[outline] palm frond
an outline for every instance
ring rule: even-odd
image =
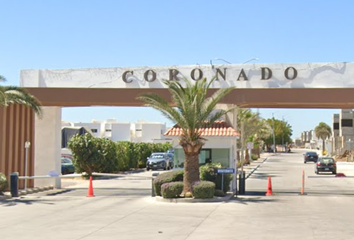
[[[178,81],[172,81],[164,80],[163,82],[167,85],[168,89],[171,94],[172,106],[170,106],[168,101],[158,96],[158,95],[149,93],[139,96],[138,99],[145,101],[145,105],[152,107],[158,110],[169,119],[176,123],[182,130],[182,135],[180,141],[190,144],[202,144],[205,139],[202,138],[200,129],[213,123],[232,109],[228,110],[229,111],[223,110],[212,114],[220,100],[235,88],[220,89],[214,93],[211,97],[208,97],[208,92],[211,85],[215,78],[208,83],[206,78],[193,82],[186,78],[184,79],[185,87]]]
[[[1,86],[0,89],[0,106],[4,106],[6,107],[10,105],[11,104],[19,104],[27,106],[34,110],[35,113],[41,117],[42,111],[41,107],[41,103],[32,95],[30,94],[23,88],[15,86]]]

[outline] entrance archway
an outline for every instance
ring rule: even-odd
[[[142,92],[155,92],[169,99],[169,93],[162,81],[164,79],[171,81],[183,81],[184,77],[190,78],[196,81],[204,77],[208,79],[216,78],[210,90],[210,94],[220,88],[232,86],[237,87],[228,96],[223,99],[222,103],[235,105],[245,108],[354,108],[354,63],[319,63],[285,64],[276,64],[210,65],[158,67],[88,69],[46,70],[21,70],[21,86],[26,88],[41,101],[45,109],[43,119],[36,119],[34,124],[27,127],[34,141],[32,145],[33,159],[32,165],[34,174],[46,174],[51,170],[60,170],[60,164],[55,161],[60,158],[60,149],[61,107],[82,106],[142,106],[143,102],[136,99]],[[15,148],[11,148],[5,144],[0,144],[1,162],[7,163],[0,166],[0,172],[21,171],[12,167],[14,160],[4,159],[11,152],[23,154],[22,142],[23,138],[12,135]],[[4,126],[5,122],[17,121],[26,123],[32,119],[28,118],[20,119],[17,111],[12,111],[10,107],[2,117],[0,123]],[[0,142],[8,141],[4,134]]]

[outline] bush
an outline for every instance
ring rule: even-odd
[[[192,189],[194,198],[203,198],[201,199],[209,198],[213,198],[215,191],[215,184],[214,182],[206,181],[199,181],[192,184]]]
[[[216,189],[214,195],[215,196],[220,197],[224,197],[226,195],[222,190],[218,189]]]
[[[179,181],[183,181],[183,175],[184,171],[182,170],[174,170],[176,171],[167,172],[160,174],[156,177],[153,184],[154,184],[155,192],[157,196],[161,196],[161,186],[165,183],[175,182]]]
[[[222,176],[221,174],[217,174],[217,169],[222,167],[221,163],[209,163],[200,167],[200,180],[210,181],[214,183],[215,183],[216,189],[221,189]],[[230,190],[230,184],[232,180],[232,174],[224,174],[224,180],[223,185],[224,189],[223,190],[225,193]]]
[[[258,159],[258,155],[256,154],[251,154],[251,159],[253,160],[257,160]]]
[[[2,193],[7,188],[8,184],[7,179],[5,175],[6,174],[0,173],[0,193]]]
[[[116,149],[118,168],[119,171],[124,171],[129,170],[133,168],[137,168],[138,164],[137,158],[134,156],[133,149],[133,145],[135,144],[130,142],[124,141],[120,142],[116,142]]]
[[[184,188],[183,182],[169,182],[171,183],[166,183],[162,184],[161,189],[161,191],[163,198],[175,198],[180,196],[183,190],[183,186]]]
[[[69,149],[72,151],[73,163],[77,172],[85,172],[90,175],[94,172],[102,172],[111,173],[117,171],[118,167],[116,156],[116,151],[115,144],[111,141],[107,139],[96,138],[90,134],[87,133],[83,135],[76,135],[72,137],[68,144]]]

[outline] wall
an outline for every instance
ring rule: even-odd
[[[130,136],[130,128],[131,124],[129,123],[112,123],[111,126],[111,140],[114,141],[131,141]]]
[[[158,123],[141,123],[141,129],[142,133],[140,141],[143,142],[148,142],[152,143],[154,139],[163,139],[165,138],[163,134],[166,132],[166,124]]]
[[[54,171],[60,174],[61,172],[61,107],[43,107],[43,117],[40,119],[36,117],[35,124],[35,170],[34,172],[36,176],[40,176],[47,175],[50,171]],[[57,188],[61,188],[61,184],[60,179],[49,178],[51,179],[35,179],[35,186],[38,187],[48,186],[52,185]]]
[[[81,123],[74,123],[74,126],[77,127],[84,127],[89,130],[91,130],[94,137],[100,138],[105,135],[104,134],[102,130],[102,128],[103,128],[101,123],[83,123],[79,122]]]
[[[353,122],[353,112],[349,109],[341,109],[339,118],[339,122],[340,136],[350,136],[350,137],[354,136],[354,130],[353,125],[349,126],[343,126],[343,120],[352,120]]]
[[[219,162],[221,163],[223,167],[230,167],[230,149],[224,148],[226,149],[212,149],[212,162]]]
[[[28,150],[27,161],[27,175],[34,175],[34,150],[35,146],[34,139],[34,122],[35,120],[33,111],[27,107],[19,105],[11,105],[6,108],[0,107],[0,172],[5,173],[5,174],[9,180],[10,172],[19,172],[20,177],[25,175],[25,142],[28,141],[32,143]],[[33,187],[33,180],[28,180],[27,187]],[[24,181],[20,180],[19,185],[20,189],[24,187]]]

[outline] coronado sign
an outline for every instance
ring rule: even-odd
[[[148,82],[153,82],[157,80],[157,74],[155,70],[149,69],[143,73],[143,76],[138,76],[139,79],[143,79]],[[204,73],[202,69],[198,68],[195,68],[190,71],[190,78],[196,81],[203,79]],[[287,67],[284,72],[284,77],[289,80],[294,80],[298,74],[297,70],[293,67]],[[273,74],[272,70],[267,67],[260,67],[261,75],[260,80],[268,80],[272,78]],[[215,68],[215,72],[216,72],[215,76],[217,80],[222,80],[227,81],[227,68]],[[177,81],[182,79],[180,75],[180,71],[176,69],[168,69],[169,75],[168,81]],[[129,83],[133,82],[134,78],[134,71],[128,70],[123,73],[122,78],[123,82]],[[237,79],[229,79],[231,80],[242,81],[240,80],[248,81],[249,79],[243,67],[239,72]]]
[[[168,88],[161,80],[178,81],[184,84],[183,79],[187,78],[197,81],[204,78],[210,80],[215,77],[217,81],[215,81],[211,84],[211,88],[226,88],[232,86],[238,88],[354,88],[354,63],[313,63],[285,64],[281,63],[277,64],[243,64],[209,65],[171,66],[161,67],[131,67],[75,69],[53,70],[46,69],[38,70],[21,70],[21,87],[79,88],[156,88]]]

